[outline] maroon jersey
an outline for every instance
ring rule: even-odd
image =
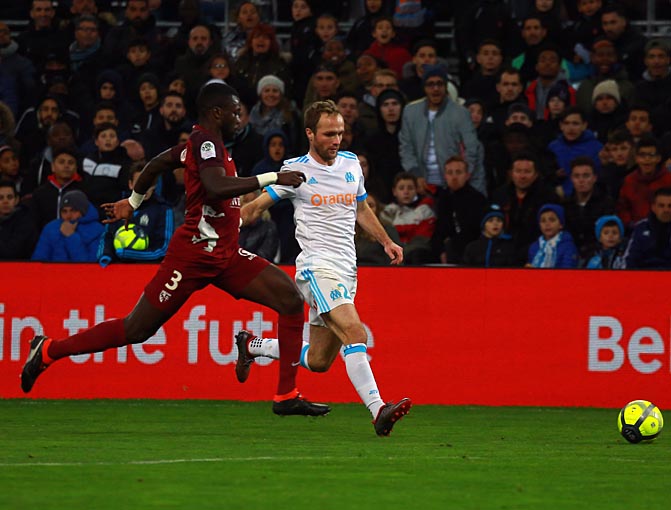
[[[236,176],[235,164],[221,141],[202,127],[195,125],[187,143],[173,148],[171,155],[176,161],[180,160],[185,165],[184,182],[186,193],[186,204],[185,223],[174,232],[173,243],[179,245],[180,250],[187,250],[189,255],[204,255],[205,257],[228,258],[237,252],[240,222],[240,198],[218,199],[209,198],[200,178],[200,170],[209,167],[224,167],[227,176]],[[178,254],[183,256],[188,254],[183,252]]]

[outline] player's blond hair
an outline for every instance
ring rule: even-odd
[[[323,113],[328,116],[335,115],[339,115],[340,113],[335,102],[331,100],[325,100],[323,101],[318,101],[314,102],[305,110],[304,117],[304,127],[311,130],[314,134],[316,132],[317,125]]]

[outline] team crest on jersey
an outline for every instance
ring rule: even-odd
[[[147,214],[143,214],[139,219],[138,223],[142,226],[145,227],[147,227],[149,223],[149,218]]]
[[[167,292],[164,290],[162,290],[159,295],[159,300],[161,303],[166,302],[171,298],[171,294]]]
[[[352,183],[356,182],[355,179],[354,175],[350,172],[346,172],[345,177],[345,181],[349,183]]]
[[[202,159],[204,160],[216,157],[216,152],[214,144],[210,141],[206,141],[201,144],[200,150],[200,154]]]

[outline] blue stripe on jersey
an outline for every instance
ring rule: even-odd
[[[298,161],[302,163],[308,162],[309,161],[309,157],[308,159],[307,155],[303,155],[305,156],[300,157]]]
[[[363,201],[367,198],[368,194],[366,193],[362,194],[364,195],[358,196],[357,195],[356,200],[359,202]]]
[[[268,186],[263,189],[269,194],[269,195],[274,202],[279,202],[281,199],[273,189],[269,186]]]
[[[292,164],[298,162],[302,158],[300,157],[295,157],[284,161],[283,164],[287,165]]]
[[[338,155],[339,155],[345,158],[349,159],[358,160],[357,155],[349,151],[338,151]]]
[[[365,344],[359,343],[357,344],[350,344],[344,347],[344,355],[347,356],[347,355],[359,352],[367,353],[367,348]]]
[[[327,312],[329,309],[328,304],[317,284],[314,275],[311,270],[305,270],[301,271],[301,275],[307,280],[308,280],[311,291],[314,297],[320,312],[321,313]]]

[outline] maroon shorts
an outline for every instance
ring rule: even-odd
[[[168,252],[155,275],[145,288],[144,294],[151,304],[160,310],[170,313],[175,313],[193,293],[211,284],[238,299],[245,287],[265,269],[270,263],[265,259],[241,249],[226,259],[218,259],[212,258],[205,263],[202,259],[196,260],[174,256],[172,252]]]

